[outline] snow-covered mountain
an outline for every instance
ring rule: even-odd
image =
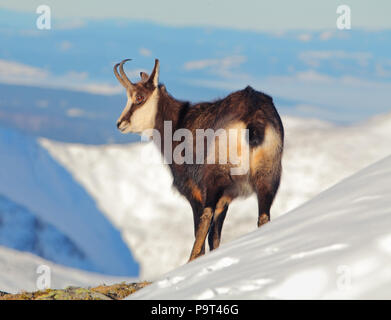
[[[33,138],[13,130],[0,127],[0,193],[2,197],[3,211],[1,215],[8,224],[2,231],[8,230],[12,234],[2,234],[3,242],[12,247],[18,247],[17,243],[27,232],[23,229],[34,222],[45,223],[45,230],[36,229],[37,234],[30,234],[33,238],[45,241],[44,245],[46,252],[41,252],[41,256],[72,266],[77,262],[78,266],[91,271],[114,275],[131,276],[138,276],[138,267],[120,234],[96,207],[95,202],[61,165],[57,163],[43,147]],[[79,254],[79,259],[74,255],[69,259],[63,259],[70,251],[70,242]],[[63,241],[59,248],[56,238],[61,235],[65,236],[69,241]],[[24,208],[29,211],[17,212],[11,213],[16,208]],[[24,221],[18,227],[14,226],[19,218]],[[56,258],[52,257],[55,251],[59,251]],[[27,250],[29,243],[21,249]],[[32,248],[31,252],[39,253]],[[25,221],[30,218],[30,222]]]
[[[130,282],[134,282],[136,278],[124,277],[118,277],[83,271],[79,269],[71,268],[60,265],[54,263],[27,252],[22,252],[4,247],[0,246],[0,290],[9,293],[18,293],[23,290],[29,292],[38,290],[37,281],[43,273],[38,267],[45,266],[49,267],[50,272],[47,273],[51,288],[65,288],[69,286],[82,286],[84,287],[118,283],[125,281]]]
[[[41,144],[62,164],[96,201],[99,208],[121,233],[131,249],[136,259],[141,263],[141,278],[153,278],[186,262],[193,243],[193,226],[191,209],[188,203],[176,192],[171,188],[171,178],[167,168],[159,164],[151,164],[145,159],[158,155],[155,147],[151,144],[92,146],[59,143],[47,140],[41,140]],[[337,126],[320,121],[287,117],[283,119],[286,131],[286,143],[283,160],[283,174],[281,186],[272,209],[272,220],[303,203],[343,178],[384,157],[391,154],[391,114],[380,116],[364,123],[345,127]],[[223,231],[222,242],[227,242],[256,229],[257,213],[257,204],[254,196],[246,200],[237,200],[230,207]]]
[[[42,220],[25,208],[0,195],[0,245],[6,247],[29,252],[56,263],[82,269],[89,270],[94,268],[94,264],[90,262],[88,257],[75,245],[69,237],[61,232],[54,226]]]
[[[391,299],[391,271],[389,267],[391,257],[391,156],[355,174],[322,193],[307,203],[231,243],[224,245],[215,251],[169,273],[151,285],[129,297],[131,299]]]

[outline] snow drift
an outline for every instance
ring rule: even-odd
[[[141,266],[141,277],[150,279],[170,270],[186,262],[193,243],[193,220],[190,206],[180,195],[171,188],[171,177],[167,168],[161,165],[152,165],[145,162],[145,153],[155,157],[158,153],[153,145],[147,144],[92,146],[60,143],[42,139],[41,144],[62,164],[96,201],[99,208],[122,234]],[[286,134],[286,142],[283,160],[283,173],[281,186],[272,209],[272,220],[303,203],[344,178],[391,153],[391,114],[380,116],[364,123],[351,126],[343,127],[317,120],[283,117]],[[256,229],[257,215],[257,203],[254,196],[246,200],[238,200],[231,203],[223,230],[222,239],[223,243]]]
[[[132,295],[129,299],[322,299],[391,299],[391,271],[389,267],[391,256],[391,156],[344,180],[300,207],[276,219],[257,230],[221,247],[215,251],[171,272],[153,284]]]

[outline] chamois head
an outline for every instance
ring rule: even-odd
[[[118,129],[123,133],[142,133],[144,130],[153,129],[155,125],[155,120],[157,112],[158,96],[159,60],[156,58],[154,68],[150,76],[142,71],[140,74],[141,79],[138,83],[133,83],[129,80],[123,69],[123,64],[131,59],[126,59],[114,66],[114,74],[126,90],[128,99],[125,107],[117,122]],[[117,68],[119,66],[120,75],[118,72]]]

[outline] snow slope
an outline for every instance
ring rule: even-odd
[[[357,173],[334,186],[300,207],[276,219],[257,230],[221,247],[217,250],[171,272],[150,286],[129,297],[131,299],[320,299],[391,299],[391,156]]]
[[[43,221],[25,208],[0,195],[0,246],[6,247],[29,252],[56,263],[87,270],[93,269],[94,265],[88,258],[72,241],[72,240],[52,225]]]
[[[123,281],[134,282],[135,278],[117,277],[83,271],[58,265],[29,253],[21,252],[0,246],[0,290],[9,293],[17,293],[23,291],[34,291],[38,290],[37,283],[38,278],[42,275],[42,271],[37,272],[38,267],[43,265],[50,267],[50,284],[52,289],[62,289],[71,286],[81,286],[85,287],[92,286],[97,286],[103,284],[110,284],[119,283]]]
[[[129,250],[118,232],[96,207],[95,202],[61,165],[56,162],[44,148],[33,138],[13,130],[0,127],[0,195],[25,208],[36,216],[39,220],[54,227],[61,233],[67,236],[90,263],[88,270],[109,274],[127,276],[136,276],[138,272],[138,265],[133,259]],[[56,250],[67,250],[66,246]],[[67,265],[73,265],[70,261]]]
[[[141,266],[141,278],[153,278],[186,262],[192,246],[193,238],[193,226],[191,209],[187,202],[172,190],[170,174],[165,166],[148,163],[148,155],[152,158],[158,154],[154,146],[149,144],[94,146],[59,143],[42,139],[41,144],[62,164],[96,201],[99,208],[106,216],[121,232]],[[345,177],[391,153],[391,114],[380,116],[364,123],[346,127],[340,127],[316,120],[302,119],[287,117],[283,118],[286,131],[286,141],[283,162],[283,175],[280,189],[272,209],[272,220],[284,213],[298,206]],[[256,229],[257,213],[257,204],[254,196],[246,200],[237,200],[230,207],[223,231],[223,243]]]

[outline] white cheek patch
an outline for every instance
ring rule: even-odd
[[[129,131],[136,133],[140,133],[146,130],[155,128],[155,120],[157,112],[158,102],[158,89],[156,88],[152,94],[144,104],[144,105],[139,108],[135,110],[131,117],[130,122],[130,126]]]

